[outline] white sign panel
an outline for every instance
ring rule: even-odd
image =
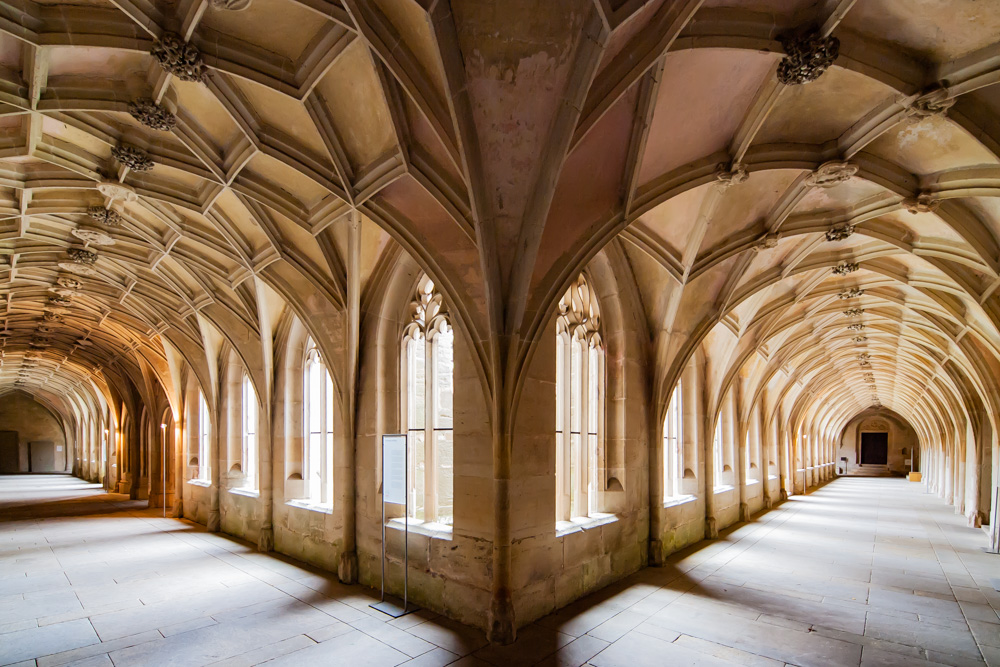
[[[382,439],[383,455],[382,475],[383,485],[383,503],[406,504],[406,435],[383,435]]]

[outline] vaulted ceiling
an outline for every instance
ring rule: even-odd
[[[989,405],[1000,353],[1000,6],[976,0],[515,0],[499,3],[453,0],[11,0],[0,6],[0,320],[0,389],[70,392],[123,375],[164,374],[171,351],[197,358],[209,327],[229,336],[261,335],[262,284],[307,320],[318,302],[343,309],[347,292],[347,220],[361,225],[360,289],[367,290],[400,246],[435,277],[471,342],[487,392],[513,394],[555,302],[589,259],[612,245],[626,258],[650,336],[657,403],[663,403],[681,368],[699,347],[711,358],[717,394],[740,376],[747,392],[806,395],[810,406],[834,406],[843,421],[875,401],[918,421],[974,397]],[[796,50],[815,54],[829,69],[781,65]]]

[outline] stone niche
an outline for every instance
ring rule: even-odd
[[[887,433],[888,444],[887,466],[894,475],[904,475],[911,469],[907,461],[914,457],[913,470],[919,470],[919,442],[915,431],[905,420],[891,412],[884,410],[868,410],[858,415],[848,423],[844,430],[836,460],[838,467],[843,466],[842,457],[847,459],[846,473],[856,469],[861,463],[861,452],[863,433]]]

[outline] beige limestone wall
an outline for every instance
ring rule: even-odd
[[[661,530],[659,534],[661,558],[705,538],[704,468],[705,464],[704,419],[703,364],[690,363],[683,373],[681,381],[682,399],[682,421],[681,436],[683,444],[684,475],[680,491],[688,497],[680,501],[670,501],[653,506],[652,512],[659,512]]]
[[[702,495],[699,491],[699,494],[682,503],[659,509],[663,518],[661,537],[662,547],[664,556],[668,555],[705,538],[705,503]]]
[[[734,485],[733,488],[715,493],[716,507],[715,515],[718,529],[721,530],[734,524],[739,521],[739,509],[740,497],[738,488]]]
[[[467,339],[457,330],[454,340],[454,524],[451,531],[411,529],[408,542],[408,595],[416,604],[484,629],[492,584],[493,488],[492,441],[489,412]],[[369,335],[362,338],[362,372],[359,392],[356,459],[357,471],[357,516],[359,575],[361,583],[378,588],[381,584],[382,509],[380,481],[381,459],[381,435],[401,431],[399,381],[403,318],[419,272],[410,265],[398,274],[383,311],[366,314]],[[386,591],[399,596],[403,590],[403,532],[399,523],[390,521],[386,531]],[[389,519],[403,515],[402,506],[386,505]]]
[[[850,421],[844,429],[835,459],[835,463],[842,466],[841,457],[847,457],[847,471],[855,469],[860,463],[860,434],[864,432],[888,432],[888,465],[891,472],[902,475],[909,471],[909,466],[904,462],[915,454],[917,458],[914,462],[914,469],[919,469],[919,442],[916,432],[905,421],[889,411],[867,410]]]
[[[649,505],[647,415],[648,395],[636,352],[637,342],[634,331],[614,332],[612,326],[606,340],[607,393],[605,409],[621,419],[608,419],[605,446],[617,439],[623,444],[624,473],[619,486],[604,485],[608,480],[606,473],[600,480],[601,506],[610,516],[587,525],[557,532],[555,521],[555,357],[555,319],[541,336],[522,390],[514,431],[511,482],[513,602],[518,625],[523,625],[643,567],[648,559],[648,509]]]
[[[557,531],[555,514],[555,321],[550,322],[540,337],[521,390],[514,427],[511,479],[512,587],[517,625],[521,626],[643,567],[649,558],[650,482],[649,385],[644,351],[649,339],[642,319],[626,312],[606,275],[601,285],[602,331],[606,347],[605,435],[599,463],[600,509],[607,515],[585,525]],[[334,506],[324,511],[295,501],[303,442],[302,369],[306,331],[297,320],[278,337],[271,420],[274,550],[336,573],[346,543],[345,478],[353,474],[359,583],[377,588],[381,583],[382,511],[380,481],[380,437],[400,430],[400,346],[407,306],[420,270],[404,258],[371,311],[363,314],[354,442],[350,440],[342,408],[336,428]],[[493,582],[494,460],[490,410],[469,343],[460,330],[455,332],[454,525],[451,531],[413,528],[408,539],[408,597],[419,605],[481,628],[486,626]],[[706,365],[693,364],[685,371],[682,498],[653,504],[660,520],[660,546],[664,556],[705,538],[705,464],[711,465],[711,434],[703,433]],[[233,488],[238,484],[240,369],[231,364],[221,368],[218,446],[221,530],[256,543],[267,511],[260,496]],[[740,497],[735,416],[746,412],[727,394],[726,476],[716,482],[734,486],[713,495],[719,530],[739,521]],[[762,453],[750,454],[759,482],[745,488],[750,513],[764,509],[764,483],[776,501],[780,482],[765,475],[777,471],[777,446],[766,436]],[[207,524],[214,490],[195,479],[197,470],[189,465],[184,486],[184,516]],[[402,594],[403,531],[391,520],[386,529],[386,588],[389,593]],[[196,444],[197,391],[188,391],[185,441]],[[340,358],[330,364],[341,393]],[[389,519],[402,515],[401,507],[387,506]],[[335,354],[343,350],[339,337],[327,347]],[[354,446],[354,468],[349,467],[347,453]]]
[[[32,468],[32,472],[61,472],[67,470],[67,446],[65,434],[60,423],[47,408],[27,395],[16,392],[7,395],[0,399],[0,430],[14,431],[18,433],[19,448],[18,455],[18,468],[20,472],[29,472],[29,443],[33,441],[52,442],[52,465],[44,465],[40,471]]]
[[[295,326],[281,356],[283,361],[279,367],[274,392],[277,403],[273,412],[273,470],[272,481],[275,490],[273,508],[274,550],[328,570],[336,572],[344,546],[344,486],[343,482],[345,447],[349,446],[344,432],[343,409],[339,394],[335,399],[333,508],[309,507],[297,500],[301,495],[302,485],[295,482],[302,475],[303,423],[303,365],[305,360],[307,333],[301,326]],[[336,358],[333,363],[327,362],[339,390],[340,378],[336,377]],[[323,357],[333,356],[343,349],[335,344],[330,346],[334,352]]]
[[[184,517],[192,521],[205,525],[208,523],[211,500],[211,488],[196,480],[190,479],[184,484],[183,499],[183,505]]]

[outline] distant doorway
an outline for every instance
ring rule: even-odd
[[[882,465],[887,465],[888,436],[888,432],[869,432],[861,434],[861,464]]]
[[[18,431],[1,430],[0,433],[0,473],[20,473],[19,436]]]

